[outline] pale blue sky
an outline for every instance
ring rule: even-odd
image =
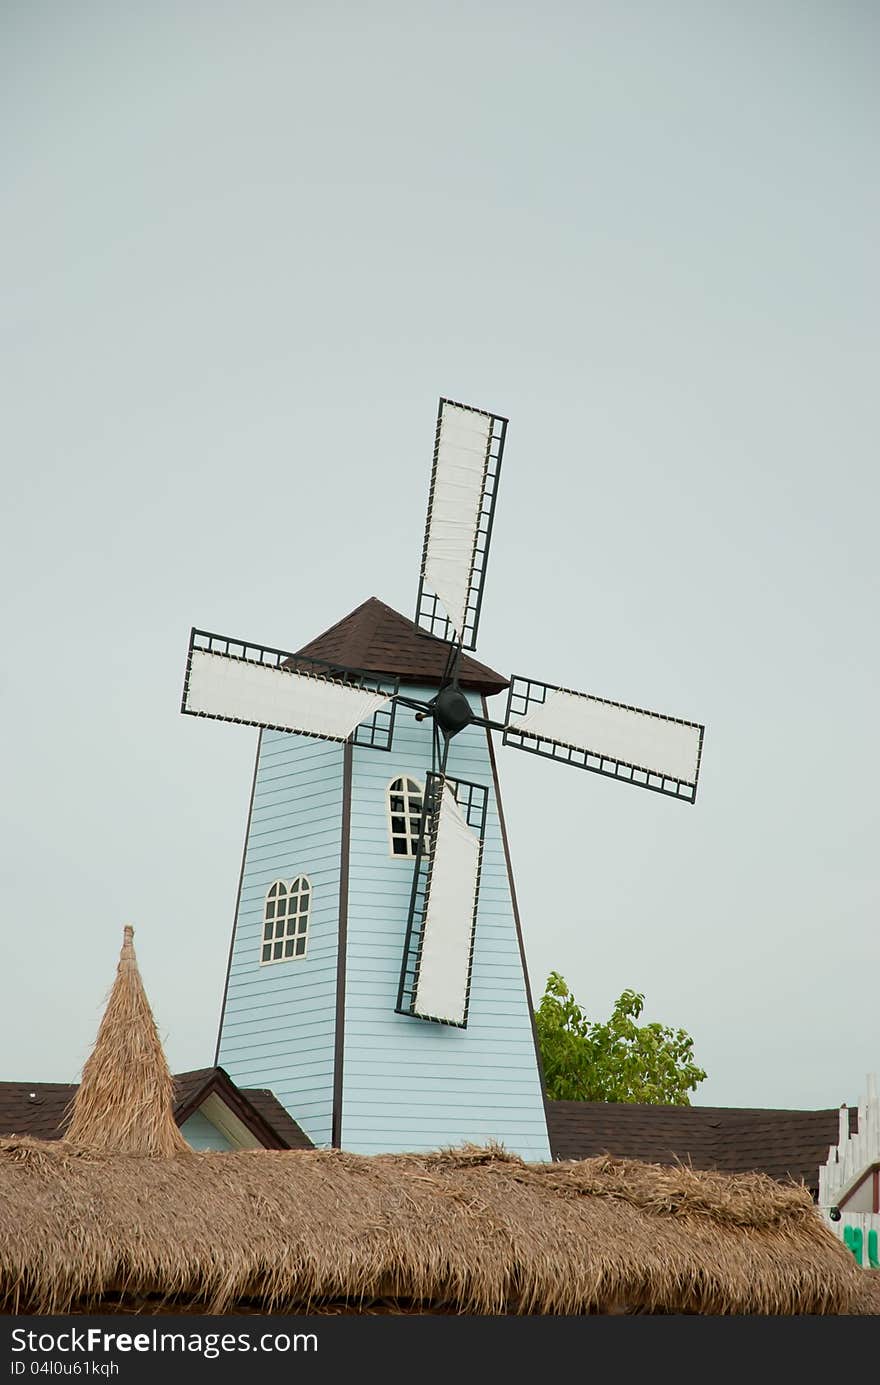
[[[2,924],[0,932],[0,1077],[73,1080],[89,1048],[127,919],[135,923],[142,969],[175,1069],[212,1061],[257,733],[178,715],[189,625],[300,646],[373,593],[409,615],[414,607],[437,397],[442,393],[511,417],[478,655],[490,664],[707,723],[703,781],[694,809],[503,749],[500,766],[533,986],[559,968],[591,1013],[604,1014],[624,986],[647,992],[647,1016],[689,1028],[709,1077],[696,1099],[711,1104],[825,1106],[857,1098],[866,1070],[878,1068],[877,611],[878,9],[858,3],[441,5],[5,3],[0,16],[4,414]]]

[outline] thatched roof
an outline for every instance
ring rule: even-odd
[[[808,1191],[755,1174],[728,1175],[604,1158],[531,1166],[499,1149],[463,1149],[422,1156],[366,1156],[316,1149],[195,1153],[173,1124],[171,1079],[134,958],[131,928],[127,928],[113,991],[75,1101],[67,1140],[0,1139],[0,1311],[20,1313],[87,1311],[199,1312],[418,1311],[489,1314],[645,1311],[754,1314],[866,1312],[862,1271],[815,1211]]]
[[[323,1150],[180,1154],[170,1158],[101,1153],[62,1142],[0,1140],[0,1300],[7,1311],[53,1313],[81,1310],[308,1312],[385,1309],[487,1314],[633,1311],[809,1314],[853,1311],[863,1272],[823,1224],[804,1188],[782,1186],[761,1175],[733,1176],[602,1159],[533,1166],[497,1150],[458,1150],[427,1156],[362,1156]]]
[[[133,928],[126,924],[116,977],[99,1029],[94,1048],[83,1069],[82,1079],[74,1098],[67,1139],[73,1144],[90,1149],[165,1156],[189,1149],[174,1120],[173,1082],[148,1000],[142,984],[133,947]]]
[[[880,1270],[865,1269],[860,1272],[858,1291],[855,1303],[851,1311],[866,1315],[880,1315]]]

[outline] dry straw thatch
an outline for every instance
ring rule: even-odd
[[[429,1156],[361,1156],[323,1150],[185,1154],[163,1159],[77,1149],[70,1142],[0,1140],[0,1302],[11,1312],[114,1311],[362,1311],[380,1303],[394,1310],[491,1314],[631,1311],[812,1314],[857,1311],[860,1274],[849,1253],[823,1226],[805,1190],[777,1185],[763,1175],[729,1176],[604,1159],[553,1165],[529,1165],[498,1150],[457,1150]]]
[[[82,1080],[74,1099],[67,1137],[73,1143],[91,1149],[163,1156],[184,1152],[189,1149],[173,1117],[173,1081],[138,969],[133,944],[133,927],[126,925],[116,976],[93,1050],[84,1067]]]
[[[880,1315],[880,1270],[865,1269],[861,1271],[859,1278],[859,1285],[856,1299],[852,1311],[866,1315]]]
[[[488,1314],[601,1312],[826,1313],[865,1311],[860,1270],[817,1215],[805,1188],[782,1186],[762,1175],[729,1176],[606,1158],[531,1166],[499,1149],[460,1149],[422,1156],[361,1156],[328,1150],[197,1153],[171,1131],[170,1078],[135,963],[130,930],[126,931],[119,972],[64,1142],[0,1139],[0,1309],[18,1314],[79,1311],[254,1312],[415,1311]]]

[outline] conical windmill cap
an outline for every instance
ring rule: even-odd
[[[98,1030],[95,1046],[84,1067],[81,1082],[73,1102],[66,1139],[82,1147],[109,1152],[165,1157],[191,1152],[175,1122],[173,1112],[173,1083],[156,1026],[139,972],[133,945],[133,927],[126,925],[115,981]]]
[[[396,674],[407,682],[435,685],[441,680],[448,659],[449,645],[427,633],[413,622],[374,596],[296,652],[374,673]],[[458,675],[461,686],[490,696],[507,688],[508,679],[465,653],[460,662]]]

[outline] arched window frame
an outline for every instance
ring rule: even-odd
[[[260,964],[265,965],[304,960],[307,954],[309,927],[313,894],[311,882],[308,876],[301,874],[289,881],[279,879],[271,882],[264,899],[260,946]],[[281,955],[276,957],[280,945]],[[271,955],[265,955],[268,949]]]
[[[389,853],[395,860],[411,860],[415,858],[425,789],[424,784],[413,776],[404,773],[395,775],[387,784],[385,798],[389,845]],[[404,801],[403,813],[392,811],[392,795],[400,795]],[[394,821],[402,816],[405,823],[405,832],[395,831]],[[404,852],[395,850],[395,840],[406,840],[408,849]],[[418,811],[413,814],[412,801],[417,794],[418,800]]]

